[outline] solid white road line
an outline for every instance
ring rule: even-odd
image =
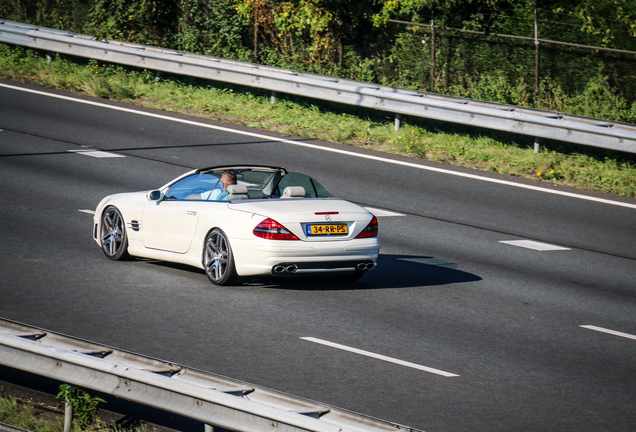
[[[92,210],[81,209],[77,211],[93,215],[96,213],[94,212],[96,211]]]
[[[108,152],[95,150],[66,150],[69,152],[97,158],[114,158],[125,157],[127,156]]]
[[[313,144],[279,138],[266,135],[193,121],[127,108],[45,92],[0,83],[0,87],[37,94],[80,103],[161,119],[243,135],[265,140],[278,142],[351,156],[419,169],[442,173],[467,178],[514,187],[532,190],[540,192],[553,194],[595,202],[636,209],[636,204],[627,203],[568,192],[548,189],[542,187],[523,184],[501,179],[497,179],[435,167],[402,161],[394,160],[372,155],[363,154],[341,149],[329,148]]]
[[[324,345],[346,351],[385,361],[408,367],[412,368],[447,377],[458,377],[459,375],[413,363],[404,361],[390,357],[358,349],[312,337],[301,337],[300,339]]]
[[[516,246],[535,250],[540,251],[549,251],[568,250],[572,249],[564,247],[528,240],[513,240],[511,241],[499,241],[499,243],[502,243]]]
[[[609,334],[625,338],[636,340],[636,335],[621,332],[608,329],[591,325],[581,325],[580,327],[592,330]]]

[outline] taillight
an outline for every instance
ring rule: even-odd
[[[378,225],[377,218],[374,216],[367,226],[355,237],[358,238],[363,238],[376,237],[378,234]]]
[[[292,233],[282,225],[271,218],[267,218],[260,223],[254,228],[253,233],[255,235],[262,238],[272,240],[299,240],[299,238]]]

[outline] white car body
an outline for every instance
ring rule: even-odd
[[[358,277],[375,266],[379,251],[379,242],[377,236],[377,221],[372,213],[356,204],[338,198],[306,197],[279,198],[275,193],[263,199],[257,186],[246,181],[252,192],[260,194],[257,198],[244,197],[227,201],[207,201],[199,199],[177,199],[169,195],[172,187],[184,194],[178,187],[196,176],[213,173],[217,176],[229,167],[190,171],[157,190],[116,194],[105,197],[95,209],[93,237],[110,259],[120,259],[124,251],[115,251],[116,243],[108,244],[117,234],[123,237],[122,243],[129,255],[184,264],[211,271],[210,263],[206,269],[206,245],[212,230],[221,230],[228,244],[225,259],[229,256],[228,268],[238,277],[269,275],[327,273],[350,274]],[[275,240],[256,236],[255,227],[269,218],[283,226],[269,229],[272,233],[285,232],[293,234],[294,240]],[[333,224],[343,230],[345,225],[347,234],[308,235],[311,225],[326,229]],[[247,175],[261,167],[237,166],[228,169]],[[121,228],[109,228],[112,218],[117,216],[115,210],[119,212],[123,221]],[[375,224],[375,235],[355,238],[371,224]],[[207,274],[213,283],[223,284],[228,282]],[[238,179],[238,186],[228,190],[240,189],[243,179]]]

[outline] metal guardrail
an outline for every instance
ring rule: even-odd
[[[7,320],[0,319],[0,364],[152,407],[199,421],[207,425],[238,431],[253,432],[271,431],[284,432],[417,432],[416,429],[376,419],[206,372],[124,351]]]
[[[537,144],[539,137],[627,152],[636,153],[636,125],[602,120],[553,112],[452,97],[342,79],[182,52],[109,40],[98,40],[90,36],[9,21],[0,19],[0,41],[42,50],[61,53],[147,69],[196,77],[258,88],[380,110],[396,114],[396,129],[399,124],[399,115],[407,115],[469,125],[532,136]]]

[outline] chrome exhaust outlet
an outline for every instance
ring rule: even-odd
[[[375,265],[371,262],[369,263],[361,262],[356,265],[356,270],[361,271],[367,271],[373,269]]]
[[[292,264],[282,263],[284,264],[279,264],[275,265],[272,269],[273,274],[294,273],[298,270],[298,266],[296,264]]]

